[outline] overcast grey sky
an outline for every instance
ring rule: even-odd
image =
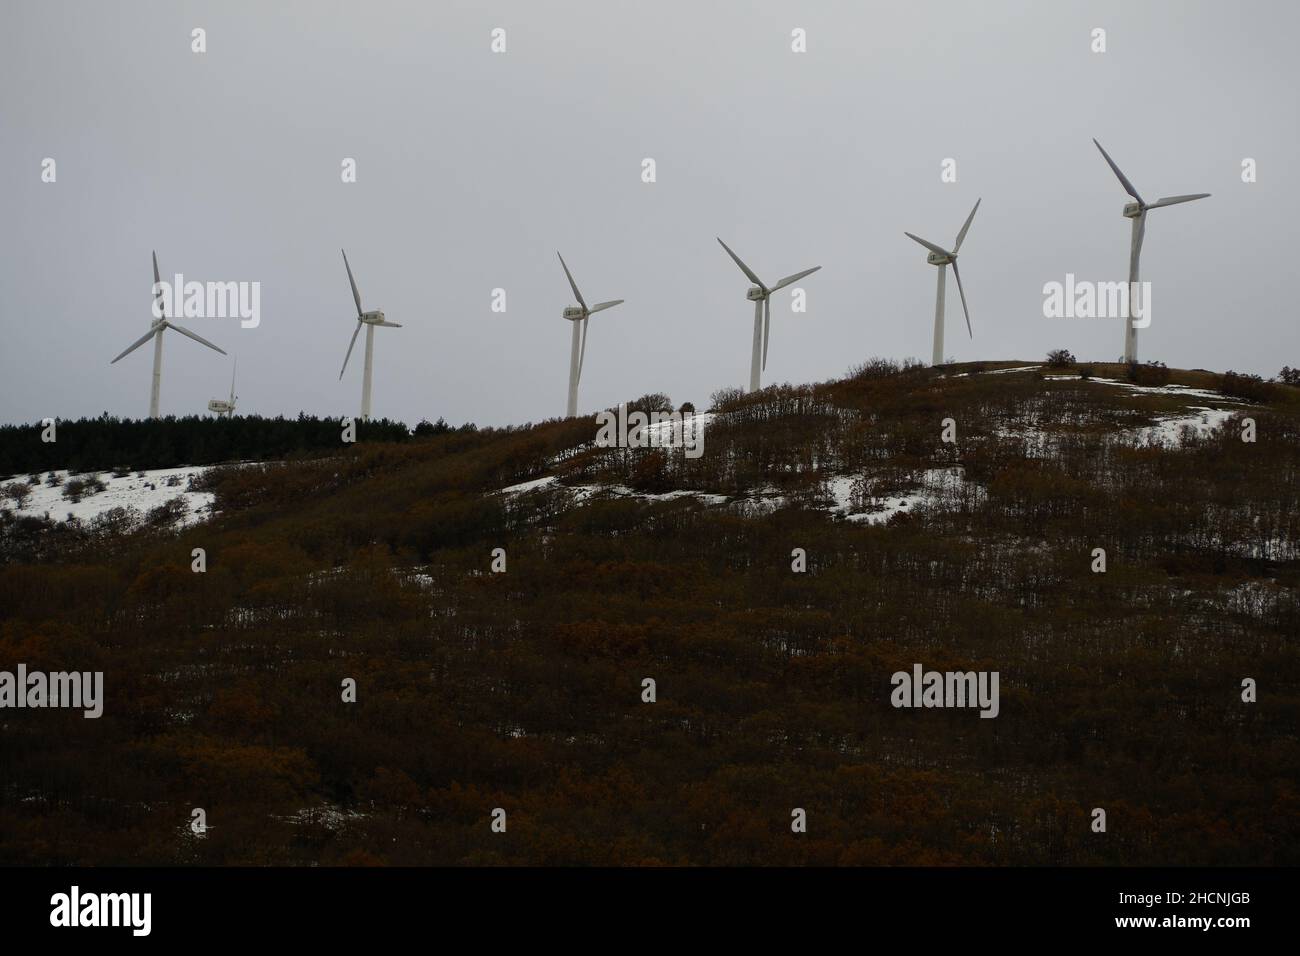
[[[569,353],[568,288],[554,253],[562,250],[589,302],[622,297],[627,304],[592,318],[579,405],[586,412],[655,390],[702,404],[714,389],[747,382],[752,321],[746,281],[713,239],[720,235],[765,279],[823,265],[806,281],[808,312],[791,314],[788,293],[775,295],[766,381],[821,381],[872,355],[929,357],[935,273],[903,231],[950,243],[977,196],[984,198],[960,259],[976,337],[968,339],[950,276],[946,354],[956,359],[1041,359],[1048,348],[1068,347],[1083,359],[1114,360],[1123,348],[1119,320],[1044,319],[1042,285],[1069,273],[1103,282],[1126,278],[1130,224],[1120,216],[1126,197],[1090,141],[1097,137],[1146,198],[1209,191],[1212,199],[1151,212],[1141,266],[1153,286],[1154,323],[1141,334],[1141,357],[1177,366],[1272,373],[1300,361],[1293,264],[1297,214],[1296,50],[1300,5],[1288,2],[595,2],[5,2],[0,8],[0,323],[0,421],[148,412],[151,349],[108,362],[150,326],[151,248],[166,277],[261,282],[261,327],[243,330],[235,319],[192,319],[185,324],[238,356],[241,412],[356,414],[361,386],[360,342],[342,383],[337,376],[356,318],[338,248],[345,246],[365,302],[405,328],[376,330],[374,415],[504,425],[563,414]],[[229,387],[230,360],[170,332],[163,352],[162,413],[197,413]],[[358,183],[340,182],[342,158],[357,159]],[[493,27],[507,30],[508,53],[489,51]],[[1092,28],[1107,29],[1107,53],[1090,52]],[[957,159],[957,183],[939,181],[943,158]],[[807,54],[790,52],[793,28],[807,30]],[[191,53],[192,28],[207,30],[207,53]],[[41,183],[42,158],[57,160],[57,183]],[[1242,158],[1258,161],[1258,182],[1241,182]],[[508,312],[489,311],[494,287],[506,289]],[[642,158],[656,159],[657,183],[641,182]]]

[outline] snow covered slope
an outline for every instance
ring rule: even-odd
[[[182,467],[130,473],[127,477],[116,477],[110,472],[71,475],[66,471],[54,472],[60,482],[55,486],[46,485],[47,474],[40,474],[41,484],[30,486],[30,496],[21,509],[15,509],[15,502],[7,498],[0,500],[0,507],[25,516],[46,516],[52,520],[63,521],[71,516],[83,521],[88,521],[114,508],[135,508],[143,515],[175,498],[183,499],[186,508],[182,524],[196,523],[210,516],[214,496],[210,493],[190,490],[190,482],[208,470],[203,467]],[[63,494],[72,478],[96,478],[105,485],[105,490],[89,494],[75,502]],[[21,476],[12,481],[26,482]]]

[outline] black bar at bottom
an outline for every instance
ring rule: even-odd
[[[669,942],[662,934],[672,927],[699,926],[703,932],[771,940],[787,933],[849,931],[858,938],[879,932],[915,932],[917,940],[966,939],[1093,938],[1184,939],[1194,934],[1230,944],[1242,934],[1283,932],[1289,921],[1293,871],[1273,868],[1067,869],[446,869],[173,869],[151,868],[39,869],[0,869],[0,927],[7,942],[34,936],[50,942],[74,932],[81,943],[130,939],[143,924],[143,896],[134,910],[119,896],[105,902],[101,894],[149,894],[148,937],[171,942],[246,942],[270,937],[335,944],[348,939],[375,941],[391,933],[456,933],[496,944],[511,935],[525,941],[639,938]],[[78,921],[118,918],[119,926],[52,926],[51,917],[71,923],[72,887],[77,886]]]

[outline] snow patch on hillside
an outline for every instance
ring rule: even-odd
[[[516,495],[548,487],[558,481],[558,476],[552,475],[528,481],[527,481],[501,489],[496,493],[506,495]]]
[[[652,493],[640,491],[621,485],[591,485],[563,486],[575,495],[575,503],[582,503],[596,496],[605,495],[610,497],[631,498],[648,501],[670,501],[685,498],[696,498],[707,504],[723,504],[728,501],[728,497],[701,491],[680,489],[662,493]]]
[[[302,808],[288,816],[275,816],[275,819],[282,820],[296,826],[316,826],[331,831],[336,831],[353,822],[366,819],[370,814],[361,811],[345,809],[333,803],[323,803],[317,806]]]
[[[573,504],[580,504],[600,495],[624,498],[633,498],[650,501],[670,501],[688,497],[696,498],[707,504],[724,504],[730,500],[727,496],[701,491],[680,489],[662,493],[643,492],[621,485],[588,484],[584,485],[560,485],[558,476],[552,475],[500,489],[497,493],[512,496],[545,489],[564,491],[570,495]]]
[[[1110,385],[1127,389],[1139,393],[1177,396],[1207,400],[1236,405],[1245,405],[1249,403],[1228,398],[1216,391],[1174,384],[1158,386],[1144,386],[1124,381],[1094,376],[1084,379],[1077,375],[1048,375],[1046,379],[1056,381],[1067,380],[1084,381]]]
[[[931,507],[961,494],[966,488],[967,484],[962,466],[927,469],[921,473],[917,484],[901,494],[877,496],[871,494],[869,482],[863,477],[838,476],[827,481],[827,490],[834,503],[827,510],[851,522],[882,526],[897,514],[913,512]]]
[[[944,377],[967,377],[972,375],[1003,374],[1019,372],[1025,372],[1042,368],[1042,365],[1029,365],[1027,366],[1017,366],[1008,368],[969,372],[957,373],[953,375]]]
[[[1219,429],[1235,413],[1231,410],[1192,405],[1189,410],[1192,414],[1181,416],[1173,416],[1161,419],[1156,424],[1138,429],[1134,434],[1136,445],[1143,446],[1181,447],[1188,433],[1201,437],[1206,437]]]
[[[705,426],[716,418],[716,413],[709,412],[688,416],[679,422],[670,420],[646,426],[645,431],[649,443],[654,447],[682,447],[685,438],[692,445],[704,439]]]
[[[1179,448],[1189,436],[1206,437],[1219,429],[1236,413],[1236,409],[1249,403],[1228,398],[1213,390],[1173,384],[1158,386],[1144,386],[1124,381],[1100,377],[1081,378],[1077,375],[1045,375],[1048,381],[1085,381],[1122,388],[1136,393],[1213,401],[1217,406],[1187,405],[1186,414],[1161,416],[1153,425],[1121,431],[1116,436],[1117,440],[1141,447]]]
[[[210,518],[215,497],[211,492],[190,491],[190,483],[207,471],[206,467],[188,467],[159,469],[131,473],[124,477],[115,477],[112,472],[94,472],[72,475],[67,471],[55,471],[60,483],[53,487],[44,483],[48,473],[41,473],[42,484],[30,486],[30,496],[22,509],[15,509],[13,500],[6,499],[0,502],[0,507],[23,516],[46,517],[55,521],[66,521],[70,515],[81,521],[89,521],[114,508],[134,508],[143,515],[175,498],[183,499],[185,511],[180,523],[187,526]],[[77,502],[64,497],[63,492],[70,478],[97,478],[106,486],[104,491],[87,495]],[[25,482],[26,478],[18,477],[14,481]]]
[[[662,447],[671,448],[682,447],[685,439],[692,446],[703,443],[705,426],[718,417],[719,413],[708,412],[688,415],[680,421],[668,420],[645,426],[646,442],[649,447]],[[555,467],[597,447],[594,434],[591,440],[565,449],[550,458],[547,467]]]

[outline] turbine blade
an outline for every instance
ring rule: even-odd
[[[386,320],[385,321],[372,323],[373,324],[380,327],[402,327],[402,324],[390,322]]]
[[[962,302],[966,323],[968,327],[968,334],[973,340],[973,332],[971,329],[969,314],[960,275],[956,260],[951,263],[953,271],[959,290],[959,294]]]
[[[821,266],[820,265],[783,278],[773,285],[769,292],[775,292],[819,270]]]
[[[110,362],[110,364],[114,364],[121,359],[144,344],[155,335],[161,333],[161,328],[155,328],[137,340]]]
[[[766,287],[754,272],[718,237],[717,240],[728,254],[739,267],[746,276],[758,286],[766,291]]]
[[[906,231],[904,234],[918,243],[935,253],[946,256],[951,256],[954,254],[939,246]]]
[[[348,262],[345,251],[341,250],[344,260],[358,314],[359,317],[363,312],[360,295]]]
[[[576,378],[580,381],[582,369],[585,358],[585,346],[587,335],[589,316],[583,318],[582,323],[581,336],[580,355],[578,368]]]
[[[234,366],[232,369],[232,379],[230,395],[230,402],[233,404],[235,400],[235,376],[237,369],[237,356],[234,361]]]
[[[767,358],[770,328],[770,296],[764,298],[763,342],[762,366],[762,370],[765,371]]]
[[[1093,141],[1114,173],[1130,196],[1140,204],[1146,205],[1132,184],[1102,147],[1094,137]]]
[[[1167,197],[1162,198],[1151,204],[1148,208],[1157,208],[1196,200],[1209,197],[1211,194],[1192,194]]]
[[[977,199],[976,203],[956,238],[953,250],[954,254],[959,251],[982,199]]]
[[[615,306],[626,301],[621,299],[602,302],[590,307],[588,310],[589,315]]]
[[[156,255],[156,251],[152,251],[153,263],[153,269],[156,287],[161,285],[160,273]],[[163,298],[160,288],[154,296],[157,303]],[[164,314],[160,305],[157,310],[160,316]]]
[[[224,350],[193,332],[170,321],[164,322],[164,328],[170,328],[224,355],[227,354]]]
[[[341,380],[346,369],[347,364],[359,333],[363,323],[358,319],[358,323],[351,338],[348,350],[345,356],[345,360],[341,369],[339,379]]]
[[[557,250],[557,256],[560,260],[565,273],[572,290],[579,304],[580,304],[585,311],[587,307],[574,279],[562,257]]]

